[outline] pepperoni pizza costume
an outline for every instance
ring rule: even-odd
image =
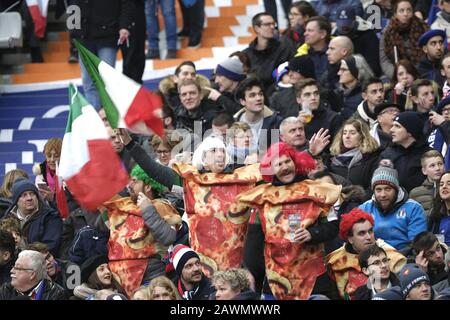
[[[110,230],[110,238],[108,244],[108,251],[109,265],[112,272],[119,277],[120,284],[125,290],[129,297],[140,286],[145,272],[147,268],[148,258],[159,254],[164,255],[168,248],[155,241],[153,236],[145,224],[141,210],[129,197],[123,198],[116,197],[102,205],[108,210],[108,215]],[[163,200],[159,199],[155,199],[150,201],[161,217],[170,225],[177,225],[181,223],[181,219],[175,208]]]
[[[329,254],[327,258],[328,262],[328,267],[331,271],[331,277],[335,279],[340,296],[344,299],[350,300],[354,298],[354,294],[357,288],[367,283],[368,278],[362,271],[359,265],[358,255],[350,252],[346,249],[347,243],[340,248]],[[376,243],[378,246],[386,251],[387,257],[390,260],[389,265],[391,272],[398,273],[406,263],[406,258],[392,247],[381,239],[377,239]]]
[[[265,240],[265,246],[264,250],[266,273],[272,293],[278,300],[293,299],[307,299],[311,294],[316,282],[317,277],[325,273],[324,250],[323,244],[312,245],[307,243],[300,244],[296,242],[291,242],[288,219],[290,215],[300,214],[302,228],[307,228],[313,225],[321,219],[326,219],[329,211],[340,195],[341,187],[316,181],[304,180],[289,184],[277,186],[271,184],[261,185],[248,192],[241,194],[238,198],[243,207],[256,208],[259,213]],[[280,143],[276,146],[272,146],[261,163],[261,167],[269,169],[272,157],[271,151],[278,147],[280,156],[286,154],[295,162],[297,177],[306,174],[305,170],[314,167],[314,159],[306,152],[297,152],[285,144]],[[274,179],[272,175],[265,173],[264,177],[266,181]]]
[[[188,216],[190,239],[190,245],[199,254],[205,274],[208,278],[216,271],[222,271],[231,268],[239,268],[243,259],[245,239],[249,217],[249,213],[245,208],[238,210],[236,196],[251,189],[262,179],[259,168],[259,163],[236,169],[231,173],[214,173],[210,172],[202,173],[195,167],[185,164],[175,163],[173,167],[174,171],[183,178],[183,184],[185,204],[185,209]]]

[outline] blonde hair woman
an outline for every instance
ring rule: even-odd
[[[224,271],[217,272],[213,275],[212,282],[216,289],[215,298],[217,300],[257,300],[257,296],[255,292],[250,289],[251,285],[249,280],[249,276],[248,271],[244,269],[239,269],[234,268]]]
[[[359,185],[368,191],[370,188],[370,182],[373,172],[376,168],[380,151],[378,143],[370,134],[368,125],[363,121],[356,119],[349,119],[343,125],[338,132],[333,141],[330,150],[332,156],[330,165],[329,166],[330,172],[337,174],[345,178],[355,185]]]
[[[149,300],[182,300],[175,286],[171,280],[164,276],[160,276],[151,280],[151,281],[148,287]]]

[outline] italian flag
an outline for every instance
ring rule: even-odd
[[[161,117],[163,104],[160,96],[147,90],[141,85],[123,74],[101,60],[78,42],[74,40],[82,61],[97,89],[108,120],[112,128],[126,128],[133,132],[145,135],[149,135],[155,133],[161,137],[164,133],[164,127]]]
[[[31,16],[34,23],[34,32],[38,38],[43,38],[45,34],[47,16],[49,0],[26,0],[27,5]]]
[[[128,181],[128,175],[113,148],[108,134],[104,124],[97,112],[75,88],[71,83],[69,87],[70,109],[66,130],[63,140],[58,174],[64,179],[69,190],[81,206],[90,211],[94,211],[101,205],[123,189]]]

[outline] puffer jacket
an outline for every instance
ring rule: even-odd
[[[410,198],[416,201],[422,205],[424,209],[425,214],[428,216],[431,212],[430,213],[436,194],[436,192],[435,183],[434,183],[428,180],[430,179],[425,179],[421,186],[419,186],[411,190],[410,194]]]
[[[24,223],[22,227],[22,236],[26,239],[27,243],[41,242],[47,245],[52,256],[59,257],[59,250],[61,242],[62,227],[63,223],[58,212],[52,208],[46,205],[39,199],[39,210]],[[7,212],[6,216],[12,215],[11,216],[17,219],[15,212],[17,207],[14,204]]]
[[[178,110],[182,107],[181,104],[178,93],[177,84],[174,82],[173,75],[169,75],[161,80],[158,87],[160,92],[162,93],[165,98],[167,103],[173,108],[174,114],[177,114]],[[202,88],[205,87],[211,87],[211,84],[208,78],[200,74],[196,74],[196,80]],[[206,96],[210,93],[206,90],[203,90],[202,93],[203,96]]]

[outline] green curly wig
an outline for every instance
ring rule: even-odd
[[[158,192],[160,193],[166,190],[167,188],[147,175],[142,168],[138,165],[136,165],[132,170],[130,174],[133,177],[135,177],[143,181],[146,185],[150,185],[153,190]]]

